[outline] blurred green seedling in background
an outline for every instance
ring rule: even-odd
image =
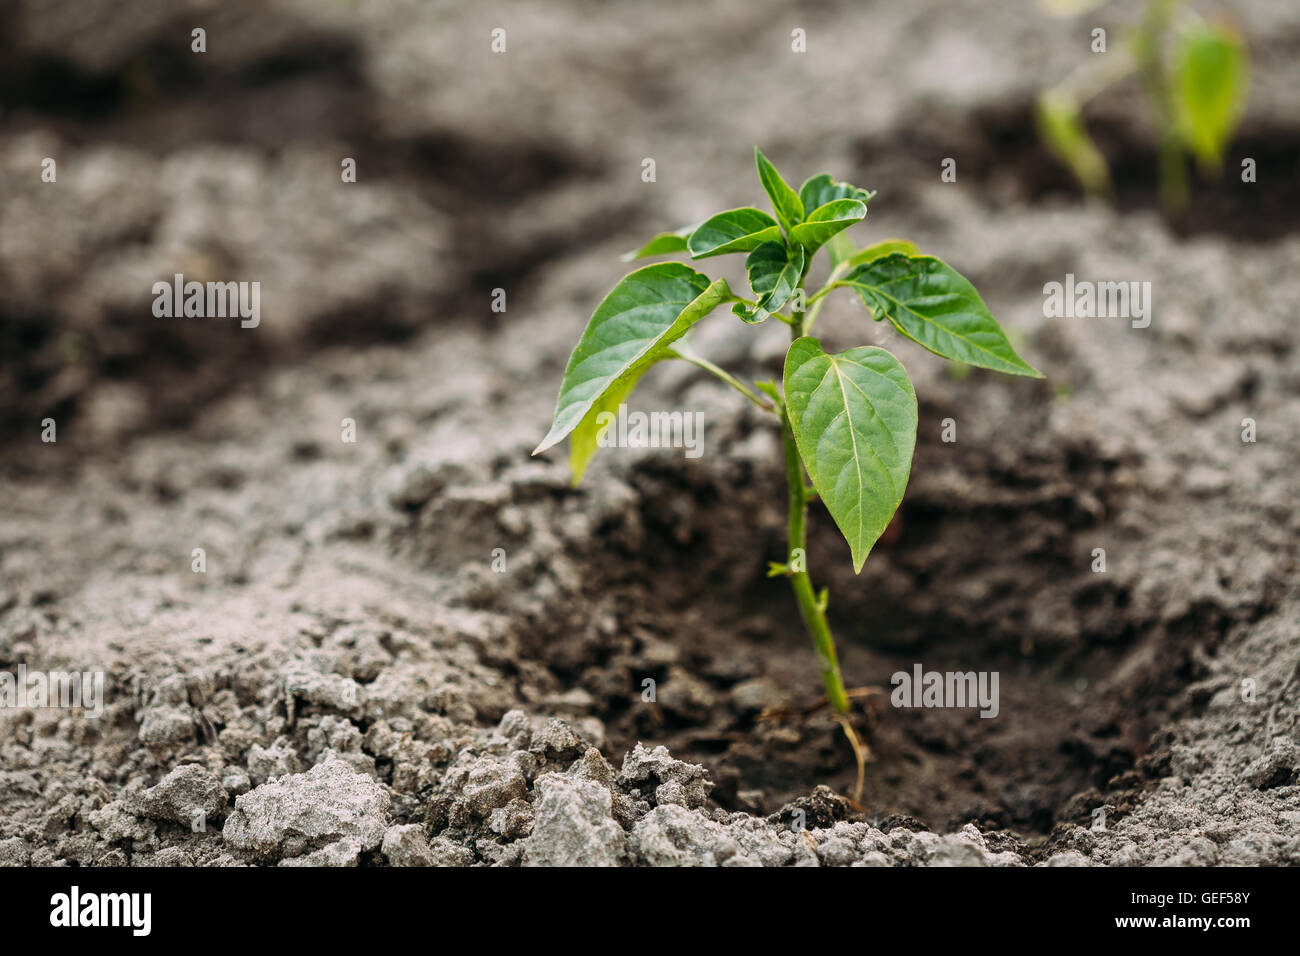
[[[1249,56],[1240,34],[1225,20],[1210,22],[1186,6],[1185,0],[1147,0],[1140,22],[1125,34],[1120,50],[1092,54],[1064,82],[1040,95],[1036,119],[1042,139],[1090,194],[1111,198],[1113,190],[1107,163],[1087,131],[1082,116],[1082,108],[1110,85],[1135,75],[1142,87],[1157,137],[1160,201],[1167,214],[1179,214],[1187,208],[1189,196],[1188,158],[1194,159],[1204,177],[1221,176],[1224,151],[1240,120],[1248,91]],[[1049,11],[1067,16],[1101,7],[1103,0],[1043,0]]]

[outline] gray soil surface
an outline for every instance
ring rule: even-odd
[[[1154,153],[1138,90],[1121,83],[1088,113],[1117,173],[1117,207],[1083,201],[1035,140],[1032,97],[1076,63],[1096,22],[1120,32],[1122,8],[1055,20],[1018,1],[946,3],[602,2],[199,3],[183,14],[145,1],[0,0],[0,655],[0,669],[104,671],[107,703],[97,720],[66,709],[0,709],[0,863],[46,865],[1107,865],[1300,863],[1300,591],[1297,587],[1300,299],[1300,5],[1260,0],[1232,4],[1255,61],[1250,104],[1223,181],[1201,183],[1187,218],[1168,223],[1155,210]],[[905,361],[921,401],[912,480],[894,528],[855,578],[846,546],[824,513],[811,519],[810,571],[828,588],[847,681],[883,692],[860,697],[854,719],[873,753],[861,806],[851,804],[854,758],[824,710],[814,657],[785,584],[763,575],[785,546],[780,438],[755,408],[689,365],[657,367],[632,404],[703,412],[706,454],[693,461],[670,449],[605,449],[575,492],[562,451],[528,457],[547,426],[564,362],[593,306],[624,271],[617,255],[656,232],[762,199],[750,160],[756,142],[795,181],[822,169],[879,191],[859,241],[907,235],[969,276],[1045,381],[951,374],[939,359],[871,324],[850,297],[832,299],[818,328],[829,347],[884,343]],[[262,325],[152,316],[150,285],[174,275],[262,282]],[[889,675],[912,667],[1000,673],[1000,715],[890,707]],[[1044,318],[1042,286],[1065,277],[1151,281],[1154,321]],[[788,330],[774,321],[751,329],[722,312],[699,328],[698,350],[752,380],[779,376]],[[1236,181],[1241,156],[1259,160],[1258,183]],[[208,54],[188,52],[194,25],[208,29]],[[340,183],[341,158],[356,157],[360,181]],[[45,156],[58,158],[57,184],[38,179]],[[507,53],[488,49],[495,26],[507,27]],[[957,183],[939,181],[944,157],[957,159]],[[792,29],[807,30],[808,53],[790,51]],[[57,420],[58,442],[39,441],[44,417]],[[740,262],[711,268],[741,285]]]

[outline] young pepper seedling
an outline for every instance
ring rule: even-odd
[[[857,250],[842,232],[863,219],[873,193],[822,174],[811,177],[796,192],[756,148],[756,167],[776,218],[752,206],[724,211],[693,227],[661,234],[625,259],[684,253],[694,260],[743,251],[753,300],[733,294],[724,278],[713,280],[681,262],[648,265],[625,276],[598,306],[568,361],[550,430],[532,454],[540,454],[568,437],[575,487],[598,445],[601,430],[647,369],[661,361],[681,358],[716,376],[780,421],[788,491],[788,561],[773,564],[769,575],[789,577],[806,628],[814,643],[829,705],[847,735],[858,760],[858,797],[863,779],[863,750],[848,719],[849,703],[826,614],[827,594],[815,592],[806,559],[806,514],[811,497],[819,497],[847,541],[856,574],[899,507],[909,478],[918,420],[915,392],[903,365],[887,350],[871,345],[830,353],[810,333],[826,296],[840,287],[857,293],[875,321],[888,321],[902,336],[947,359],[1015,375],[1043,376],[1020,358],[970,282],[938,258],[922,254],[913,243],[892,238]],[[727,302],[741,320],[752,325],[773,317],[789,325],[791,336],[781,388],[769,382],[751,388],[695,351],[687,336],[693,325]],[[809,297],[804,286],[814,257],[825,247],[833,267],[825,284]]]
[[[1082,115],[1083,107],[1108,87],[1136,73],[1148,103],[1158,142],[1157,168],[1161,205],[1174,216],[1186,212],[1190,194],[1185,155],[1194,156],[1204,175],[1217,176],[1222,173],[1223,155],[1244,110],[1249,78],[1249,55],[1240,33],[1228,21],[1210,22],[1186,7],[1186,0],[1146,0],[1140,20],[1127,35],[1124,50],[1114,55],[1096,56],[1105,52],[1104,30],[1094,31],[1093,50],[1065,80],[1039,97],[1036,114],[1040,134],[1050,151],[1065,164],[1088,193],[1109,198],[1114,193],[1107,162],[1088,133]],[[1061,11],[1076,14],[1102,5],[1101,0],[1073,0]]]

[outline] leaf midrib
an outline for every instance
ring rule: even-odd
[[[843,391],[843,382],[846,381],[861,395],[875,417],[884,425],[884,433],[897,453],[898,446],[893,434],[884,416],[880,414],[876,403],[857,383],[841,374],[836,366],[837,377],[841,382],[841,391],[845,401],[846,415],[849,419],[851,432],[856,435],[852,416],[848,412],[847,398]],[[867,444],[868,449],[877,460],[890,483],[890,492],[897,495],[897,488],[888,465],[868,439]],[[841,356],[830,357],[833,365],[838,358],[864,371],[882,378],[895,388],[899,388],[896,382],[877,370],[858,362],[845,359]]]
[[[854,453],[854,473],[858,480],[858,537],[860,542],[865,534],[863,523],[866,509],[862,501],[863,472],[858,451],[858,433],[849,406],[844,386],[845,381],[859,393],[873,414],[884,426],[883,431],[896,452],[899,446],[884,417],[880,413],[876,404],[867,393],[850,378],[841,373],[838,363],[839,359],[886,380],[892,386],[899,388],[898,384],[887,375],[862,363],[839,356],[827,355],[829,367],[818,387],[834,369],[840,390]],[[892,500],[901,497],[889,466],[864,435],[867,448],[880,466],[890,486],[889,490]],[[880,491],[873,482],[873,490]]]
[[[857,446],[857,437],[844,386],[843,377],[836,362],[835,356],[827,355],[831,370],[834,370],[841,393],[842,400],[854,454],[854,473],[858,483],[858,523],[857,538],[854,543],[855,549],[860,546],[865,534],[863,523],[864,509],[862,505],[862,471]],[[877,460],[884,464],[876,454]]]

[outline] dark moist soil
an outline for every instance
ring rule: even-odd
[[[1158,158],[1146,120],[1145,108],[1134,91],[1122,91],[1119,97],[1108,97],[1084,110],[1088,131],[1109,165],[1116,206],[1128,212],[1153,211],[1163,215],[1172,232],[1184,238],[1205,234],[1224,235],[1245,243],[1269,243],[1300,229],[1300,177],[1270,175],[1266,190],[1259,187],[1258,170],[1295,170],[1300,159],[1300,125],[1261,118],[1242,122],[1221,175],[1207,174],[1188,161],[1189,207],[1179,213],[1161,209],[1157,176]],[[869,137],[859,140],[854,149],[866,182],[906,182],[905,167],[916,162],[938,166],[945,157],[959,157],[958,177],[976,183],[989,204],[1058,205],[1084,201],[1082,189],[1062,168],[1037,135],[1033,101],[1021,100],[960,115],[922,116],[902,134],[902,148],[893,133],[889,142]],[[1239,160],[1244,156],[1256,160],[1256,182],[1243,182]]]

